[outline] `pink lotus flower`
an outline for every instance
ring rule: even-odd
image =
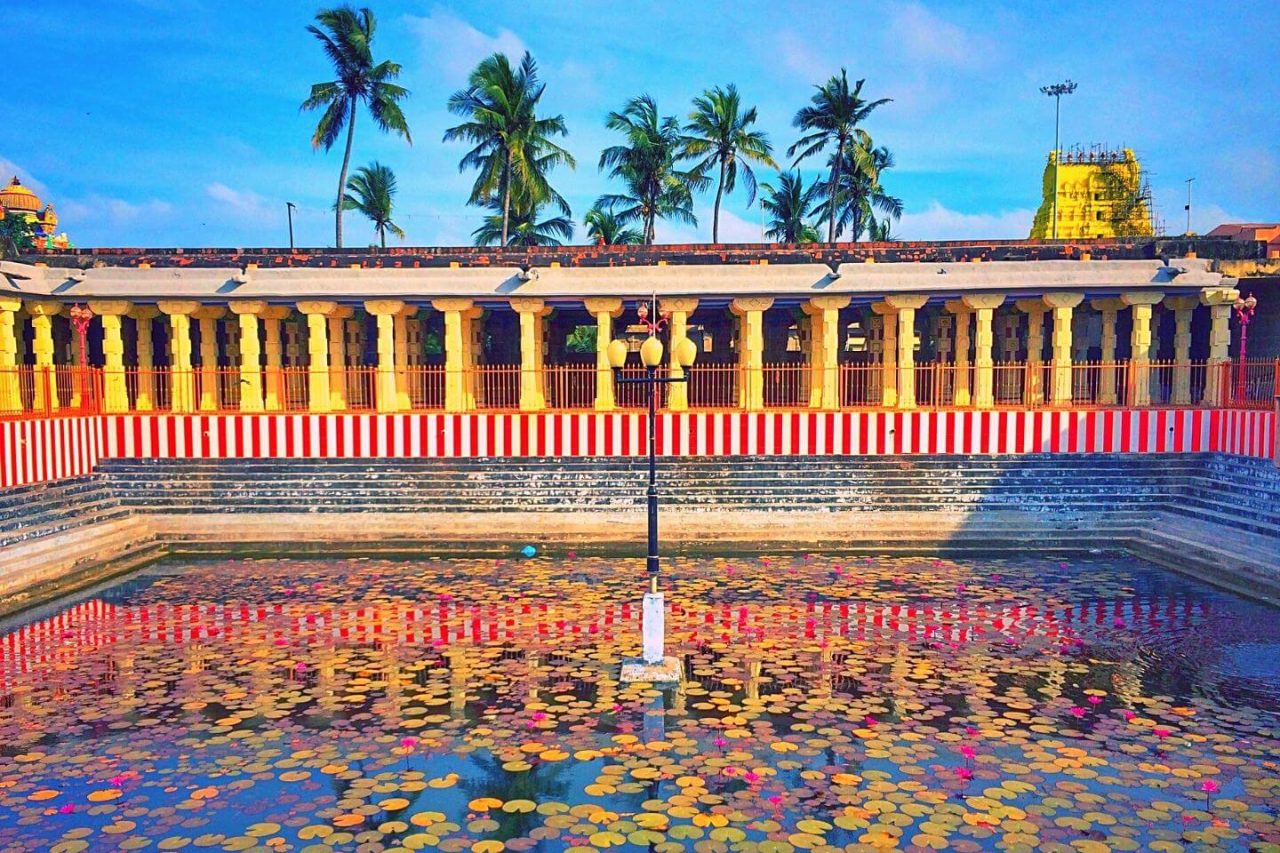
[[[1171,733],[1170,729],[1157,727],[1153,729],[1153,734],[1158,738],[1163,739],[1168,737]]]
[[[1133,710],[1126,709],[1123,713],[1124,719],[1128,722],[1130,722],[1136,718],[1136,714]]]
[[[744,774],[744,778],[748,783],[753,784],[760,780],[760,776],[753,771],[749,770]]]
[[[127,778],[124,774],[114,776],[109,779],[109,783],[114,787],[118,788],[125,784]]]
[[[976,752],[972,746],[966,744],[960,748],[960,754],[967,759],[970,760],[974,759]]]
[[[1101,704],[1102,700],[1102,697],[1094,695],[1088,696],[1088,702],[1093,705]]]
[[[1124,619],[1116,617],[1113,622],[1113,626],[1117,628],[1121,628],[1125,627],[1126,623]]]
[[[781,805],[782,800],[782,796],[778,794],[774,794],[769,797],[768,801],[776,807]]]
[[[717,736],[714,741],[714,745],[719,749],[723,749],[727,745],[727,741],[721,736]]]
[[[417,739],[413,737],[405,737],[400,740],[400,747],[407,749],[413,749],[417,744]]]
[[[70,814],[74,812],[75,808],[73,804],[68,803],[63,805],[58,809],[59,813],[64,814]]]
[[[877,722],[872,716],[868,715],[864,717],[864,724],[868,727],[872,727],[878,724]]]
[[[1206,780],[1201,784],[1201,789],[1208,794],[1216,793],[1220,788],[1219,784],[1213,780]]]
[[[736,768],[729,766],[724,769],[724,775],[732,777],[737,774]]]
[[[1070,713],[1076,717],[1080,718],[1084,717],[1086,713],[1086,709],[1079,706],[1075,706],[1070,709]]]
[[[537,711],[532,715],[533,721],[541,721],[547,718],[547,714],[541,711]]]
[[[973,777],[973,771],[966,767],[960,767],[955,770],[957,777],[965,781],[970,781]]]

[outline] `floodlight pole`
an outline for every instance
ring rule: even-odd
[[[1186,235],[1190,236],[1191,232],[1192,191],[1192,185],[1195,179],[1195,177],[1186,179],[1185,183],[1187,184],[1187,199],[1185,207],[1187,223],[1186,230]]]
[[[293,210],[297,207],[293,202],[286,202],[288,220],[289,240],[290,252],[294,252]]]
[[[1059,138],[1060,122],[1060,99],[1062,95],[1074,93],[1078,85],[1069,79],[1061,83],[1041,87],[1040,92],[1055,98],[1055,128],[1054,171],[1053,178],[1054,186],[1052,210],[1052,239],[1057,240],[1057,227],[1058,219],[1057,215],[1058,187],[1058,166],[1061,154]]]

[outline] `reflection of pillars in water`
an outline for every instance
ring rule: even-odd
[[[121,698],[130,702],[134,701],[136,697],[135,661],[133,654],[125,654],[118,659],[116,667],[116,677],[118,694]]]
[[[685,683],[683,679],[677,684],[673,697],[671,713],[675,716],[684,716],[687,712],[686,704],[687,702],[687,695],[685,689]]]
[[[460,649],[452,649],[447,652],[448,664],[450,672],[450,710],[452,715],[456,717],[461,716],[465,710],[467,698],[468,664],[465,652]]]
[[[1142,677],[1146,669],[1146,663],[1136,660],[1132,660],[1120,663],[1113,672],[1112,678],[1113,692],[1127,707],[1134,707],[1143,701]]]
[[[760,701],[760,690],[762,666],[762,660],[749,658],[744,661],[745,676],[745,699],[752,701]]]
[[[818,656],[818,678],[815,687],[815,695],[825,698],[830,698],[833,692],[832,664],[834,655],[834,649],[828,645],[824,645],[821,649]]]
[[[652,697],[643,717],[643,738],[645,743],[651,743],[665,740],[665,711],[662,691],[655,691],[656,695]]]
[[[381,672],[384,683],[384,694],[386,701],[387,712],[399,719],[403,708],[403,692],[401,680],[401,664],[398,658],[398,648],[394,642],[383,642],[378,645],[381,658]]]
[[[1045,685],[1039,691],[1042,695],[1051,700],[1059,698],[1062,694],[1068,670],[1068,665],[1061,655],[1053,655],[1048,662],[1048,671],[1045,681]]]
[[[616,699],[618,681],[611,676],[612,668],[605,668],[600,671],[597,684],[597,691],[596,704],[598,709],[605,713],[612,712]]]
[[[336,650],[332,647],[324,647],[317,656],[316,667],[317,676],[314,693],[321,708],[328,710],[336,708],[338,704],[337,675],[337,657]]]
[[[889,688],[892,698],[893,714],[900,718],[906,717],[909,712],[906,706],[913,699],[911,682],[908,677],[911,669],[910,651],[906,643],[900,642],[896,644],[894,659],[889,672]]]
[[[525,657],[526,665],[527,701],[532,702],[539,701],[540,675],[539,669],[540,665],[540,655],[536,652],[528,652]]]
[[[185,647],[184,651],[184,655],[186,662],[186,673],[191,674],[195,674],[203,672],[206,667],[206,649],[204,645],[199,643],[194,643]]]

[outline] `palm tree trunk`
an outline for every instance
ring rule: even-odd
[[[343,246],[343,202],[353,144],[354,130],[357,103],[354,97],[350,99],[348,122],[348,133],[337,193],[335,228],[336,248],[340,250]]]
[[[714,205],[713,222],[713,236],[712,243],[718,243],[718,233],[719,215],[723,192],[725,176],[725,161],[720,159],[719,180],[716,197]]]
[[[386,231],[385,226],[379,224],[378,228],[382,250],[386,250]]]
[[[841,162],[842,147],[838,147],[832,168],[832,174],[829,195],[829,222],[828,243],[835,244],[835,227],[837,208],[837,193]]]
[[[501,245],[505,247],[508,241],[510,214],[511,184],[510,177],[511,173],[512,157],[510,149],[507,150],[506,163],[503,178],[503,211]]]

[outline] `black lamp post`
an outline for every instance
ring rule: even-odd
[[[627,342],[614,339],[608,346],[608,357],[618,384],[637,384],[646,386],[649,392],[647,430],[649,479],[647,491],[648,537],[647,573],[649,580],[649,590],[645,597],[642,620],[643,646],[643,664],[660,665],[664,659],[664,615],[662,598],[658,585],[660,570],[658,530],[658,495],[656,479],[656,452],[655,429],[658,389],[662,385],[688,381],[688,371],[696,359],[697,347],[686,337],[672,343],[675,361],[687,370],[681,377],[657,376],[657,369],[663,360],[663,345],[656,335],[667,322],[667,316],[658,316],[651,321],[650,314],[657,315],[656,299],[652,306],[641,302],[637,307],[638,318],[647,328],[649,335],[640,348],[640,357],[646,373],[638,377],[626,377],[619,375],[628,354]]]

